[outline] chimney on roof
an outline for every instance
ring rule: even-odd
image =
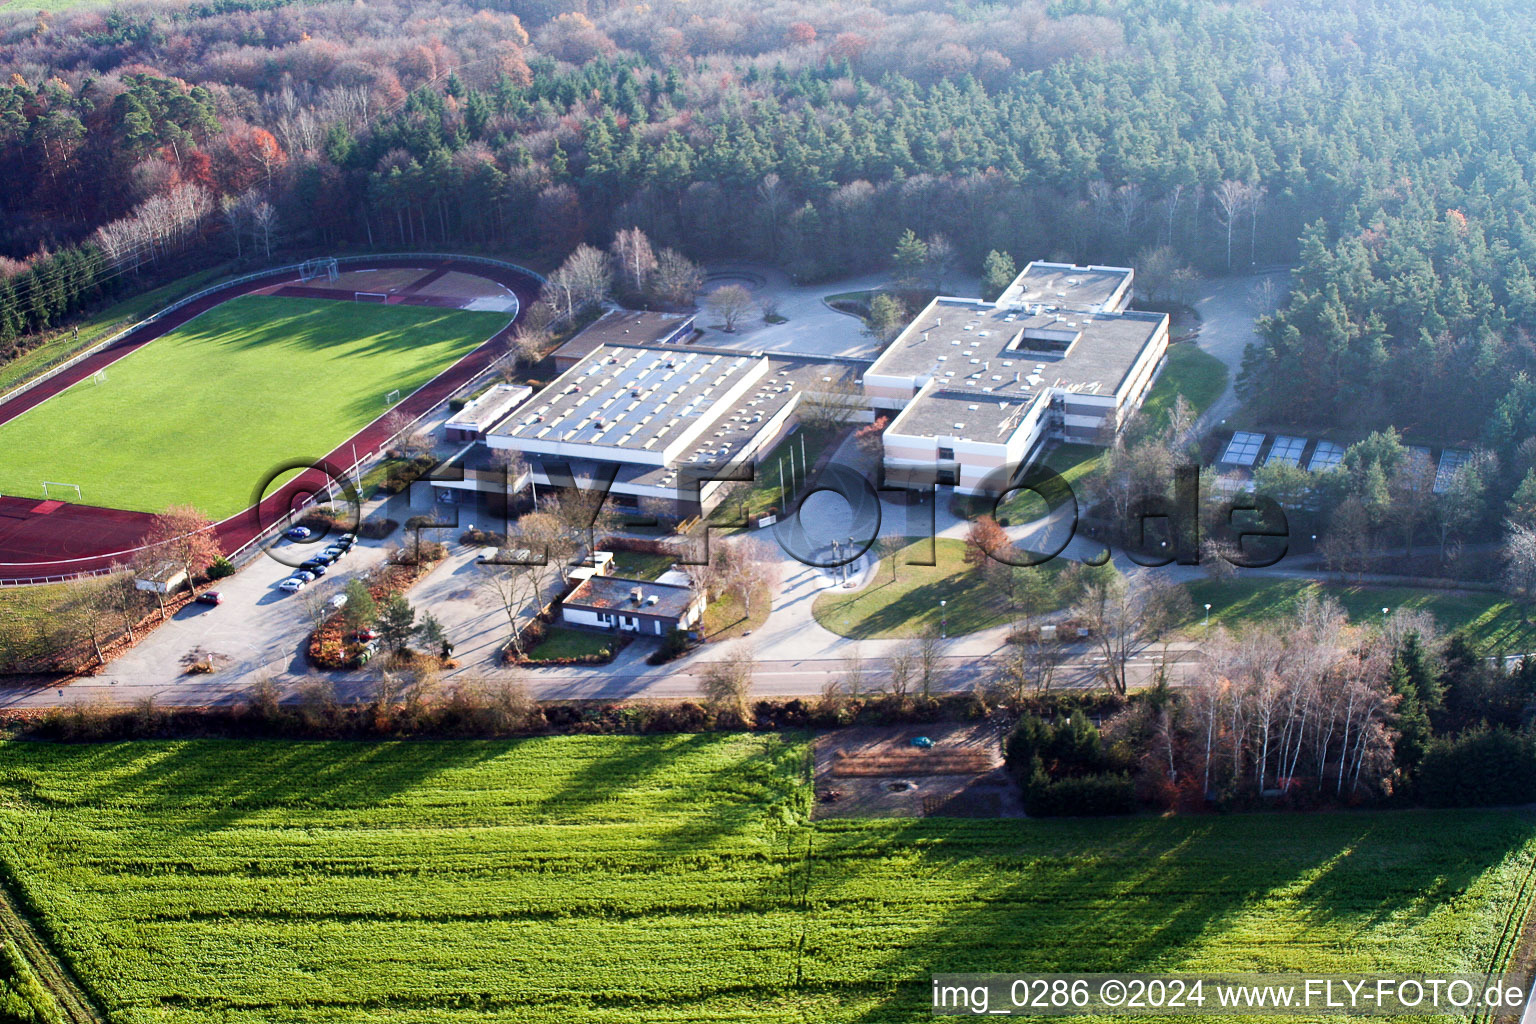
[[[638,606],[642,603],[644,595],[643,594],[642,588],[638,587],[631,588],[630,597],[633,603]]]

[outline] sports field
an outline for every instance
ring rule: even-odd
[[[268,469],[290,458],[320,458],[386,411],[385,394],[396,389],[405,397],[490,337],[508,323],[506,314],[247,295],[225,303],[111,364],[102,383],[86,380],[0,426],[0,494],[41,498],[43,480],[80,485],[83,504],[157,513],[172,504],[190,502],[218,520],[243,510]],[[74,491],[50,491],[50,496],[74,500]]]
[[[752,1021],[921,1021],[932,971],[1295,969],[1313,973],[1482,971],[1507,959],[1507,927],[1536,853],[1536,821],[1524,811],[1338,813],[1101,820],[808,820],[807,739],[762,733],[732,736],[560,737],[501,742],[316,743],[205,741],[94,745],[0,744],[0,855],[9,892],[27,895],[49,934],[118,1024],[305,1024]]]

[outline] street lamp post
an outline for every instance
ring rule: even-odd
[[[1206,636],[1208,637],[1209,627],[1209,616],[1212,606],[1210,603],[1204,603],[1204,609],[1205,613],[1204,620],[1204,631]]]
[[[941,608],[941,639],[947,639],[947,613],[945,610],[947,604],[946,600],[941,599],[939,603]]]
[[[1389,612],[1389,608],[1384,606],[1381,610],[1383,619],[1383,628],[1386,629]]]

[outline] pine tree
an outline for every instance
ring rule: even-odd
[[[912,229],[908,228],[899,239],[892,257],[897,282],[900,287],[911,289],[919,286],[928,257],[928,245],[918,237]]]
[[[996,300],[1014,279],[1017,275],[1015,264],[1010,254],[995,249],[990,251],[984,261],[982,283],[982,297],[990,301]]]

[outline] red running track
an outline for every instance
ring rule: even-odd
[[[0,497],[0,583],[97,571],[126,559],[148,530],[151,515],[72,503],[44,503],[36,499]],[[0,424],[15,417],[225,301],[295,279],[290,270],[225,287],[123,337],[118,342],[25,393],[0,403]],[[229,553],[244,547],[327,482],[325,474],[312,470],[301,474],[256,505],[215,525],[222,548]],[[429,411],[493,363],[502,352],[512,328],[510,324],[390,410],[413,418]],[[538,296],[538,280],[512,270],[446,257],[440,261],[381,256],[347,269],[409,267],[442,272],[458,271],[497,282],[514,291],[523,310]],[[376,451],[389,438],[381,416],[321,459],[340,472],[350,468],[352,451],[362,454]]]

